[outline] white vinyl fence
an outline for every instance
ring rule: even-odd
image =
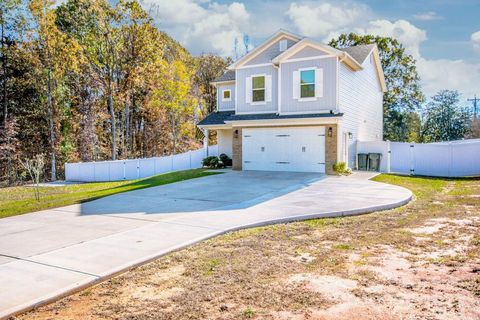
[[[80,163],[65,163],[65,181],[93,182],[98,181],[112,181],[129,180],[148,177],[159,174],[175,171],[193,169],[202,167],[202,161],[206,154],[205,149],[202,149],[169,156],[138,159]],[[218,156],[218,146],[208,146],[208,156]]]
[[[447,142],[422,144],[418,143],[391,142],[387,141],[357,142],[357,153],[382,153],[381,168],[381,172],[388,172],[417,175],[447,177],[457,177],[480,176],[480,139],[474,139],[470,140],[466,140]]]

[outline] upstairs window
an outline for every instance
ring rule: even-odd
[[[224,90],[223,92],[222,101],[231,101],[231,90]]]
[[[311,98],[315,97],[315,70],[313,69],[311,70],[304,70],[300,72],[300,98]]]
[[[279,43],[279,51],[282,52],[286,50],[287,48],[287,40],[281,40]]]
[[[252,79],[252,102],[264,102],[265,100],[265,76],[253,76]]]

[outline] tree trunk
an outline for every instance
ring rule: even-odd
[[[173,155],[177,154],[176,153],[176,130],[175,119],[175,115],[173,111],[171,111],[172,131],[172,137],[173,151]]]
[[[108,94],[108,101],[107,101],[110,114],[111,118],[111,125],[112,145],[112,160],[116,160],[117,151],[116,138],[116,126],[115,113],[113,103],[113,99],[112,84],[110,79],[109,83]]]
[[[3,91],[2,98],[3,116],[3,120],[4,128],[6,128],[7,124],[8,111],[7,100],[7,59],[4,48],[5,41],[4,36],[4,24],[2,21],[1,28],[1,39],[2,61],[2,87]],[[0,17],[0,19],[4,20],[3,19],[3,17]]]
[[[124,147],[124,153],[126,158],[130,157],[129,156],[130,151],[129,144],[130,123],[130,113],[128,100],[125,104],[125,128]]]
[[[49,68],[46,75],[48,76],[47,83],[47,103],[49,122],[50,145],[51,149],[51,181],[56,181],[56,164],[55,143],[54,120],[54,116],[52,100],[52,87],[51,72]]]

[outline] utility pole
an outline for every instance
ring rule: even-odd
[[[474,115],[474,120],[478,119],[477,118],[477,103],[479,103],[480,102],[480,98],[477,98],[475,94],[473,99],[468,99],[466,100],[473,103],[474,113],[473,111]]]

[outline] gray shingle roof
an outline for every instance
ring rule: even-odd
[[[261,114],[255,114],[235,115],[235,111],[222,111],[218,112],[214,112],[209,115],[204,119],[197,124],[200,125],[218,125],[225,124],[225,121],[231,121],[254,120],[268,120],[283,119],[306,118],[320,118],[339,117],[343,116],[343,113],[339,113],[335,114],[331,113],[305,114],[279,115],[275,113]]]
[[[366,45],[360,45],[339,49],[346,52],[351,56],[360,64],[362,64],[376,45],[374,44],[370,44]]]
[[[216,82],[231,81],[233,81],[235,80],[235,71],[227,71],[219,77],[212,82]]]

